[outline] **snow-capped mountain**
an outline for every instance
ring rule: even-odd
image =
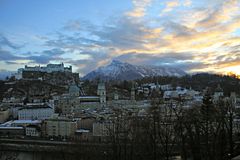
[[[102,80],[131,80],[154,76],[176,76],[178,77],[186,75],[186,73],[180,69],[168,67],[150,66],[138,66],[123,62],[118,61],[113,59],[112,63],[106,66],[101,67],[89,73],[83,77],[83,80],[93,80],[97,78],[101,79]]]

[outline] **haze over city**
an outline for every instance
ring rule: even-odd
[[[145,65],[168,66],[180,68],[189,73],[204,72],[225,73],[232,72],[240,75],[240,69],[239,60],[240,54],[239,50],[240,40],[240,17],[239,19],[240,5],[239,0],[203,0],[199,1],[195,0],[123,0],[119,1],[107,0],[100,1],[96,0],[87,1],[83,0],[53,0],[49,1],[45,0],[38,1],[26,0],[2,0],[0,3],[0,71],[15,71],[25,65],[45,65],[49,63],[59,63],[63,62],[67,65],[72,65],[75,72],[79,72],[81,77],[100,66],[108,64],[114,59],[130,63],[136,65]]]

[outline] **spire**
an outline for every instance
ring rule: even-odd
[[[119,96],[116,88],[114,88],[114,100],[118,100],[119,98]]]

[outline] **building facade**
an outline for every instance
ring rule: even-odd
[[[9,109],[0,109],[0,123],[4,123],[9,117],[10,116],[10,112]]]
[[[25,132],[26,136],[35,137],[40,137],[41,135],[41,130],[39,126],[35,125],[29,125],[25,127]]]
[[[97,93],[100,99],[100,103],[102,107],[106,107],[106,91],[105,84],[103,83],[99,83],[98,86]]]
[[[97,136],[101,137],[110,136],[110,134],[113,129],[113,123],[109,122],[97,122],[93,123],[93,136]]]
[[[45,67],[40,66],[40,65],[38,66],[30,67],[26,65],[25,64],[25,68],[22,70],[27,71],[34,71],[45,72],[49,73],[56,72],[72,72],[72,66],[66,67],[65,68],[63,63],[59,64],[49,64]],[[20,71],[22,71],[21,69]]]
[[[77,122],[75,121],[70,120],[65,118],[55,117],[56,118],[51,118],[44,121],[45,136],[48,137],[61,137],[63,138],[75,136],[74,135],[77,128]]]
[[[42,120],[46,119],[50,117],[54,114],[54,109],[46,104],[43,105],[29,106],[22,107],[24,108],[19,109],[18,114],[18,119],[21,120]]]
[[[24,72],[30,72],[32,74],[31,72],[43,72],[47,73],[58,72],[68,72],[72,73],[72,66],[66,67],[65,67],[63,63],[59,64],[49,64],[46,66],[30,66],[25,65],[25,67],[23,68],[19,68],[17,72],[17,73],[14,74],[15,78],[19,80],[19,79],[23,79],[24,77]]]

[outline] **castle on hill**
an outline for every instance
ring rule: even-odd
[[[48,64],[45,66],[39,66],[41,65],[35,66],[31,66],[25,65],[25,67],[23,68],[19,68],[17,73],[15,74],[15,78],[18,79],[22,79],[23,77],[23,72],[40,72],[45,73],[62,72],[67,72],[72,73],[72,66],[66,67],[65,68],[64,63],[59,63],[61,64]]]
[[[47,64],[47,66],[43,67],[45,66],[40,66],[40,65],[38,66],[30,67],[26,65],[25,64],[25,68],[22,70],[27,71],[34,71],[45,72],[49,73],[56,72],[72,72],[72,66],[66,67],[65,68],[63,63],[59,64]]]

